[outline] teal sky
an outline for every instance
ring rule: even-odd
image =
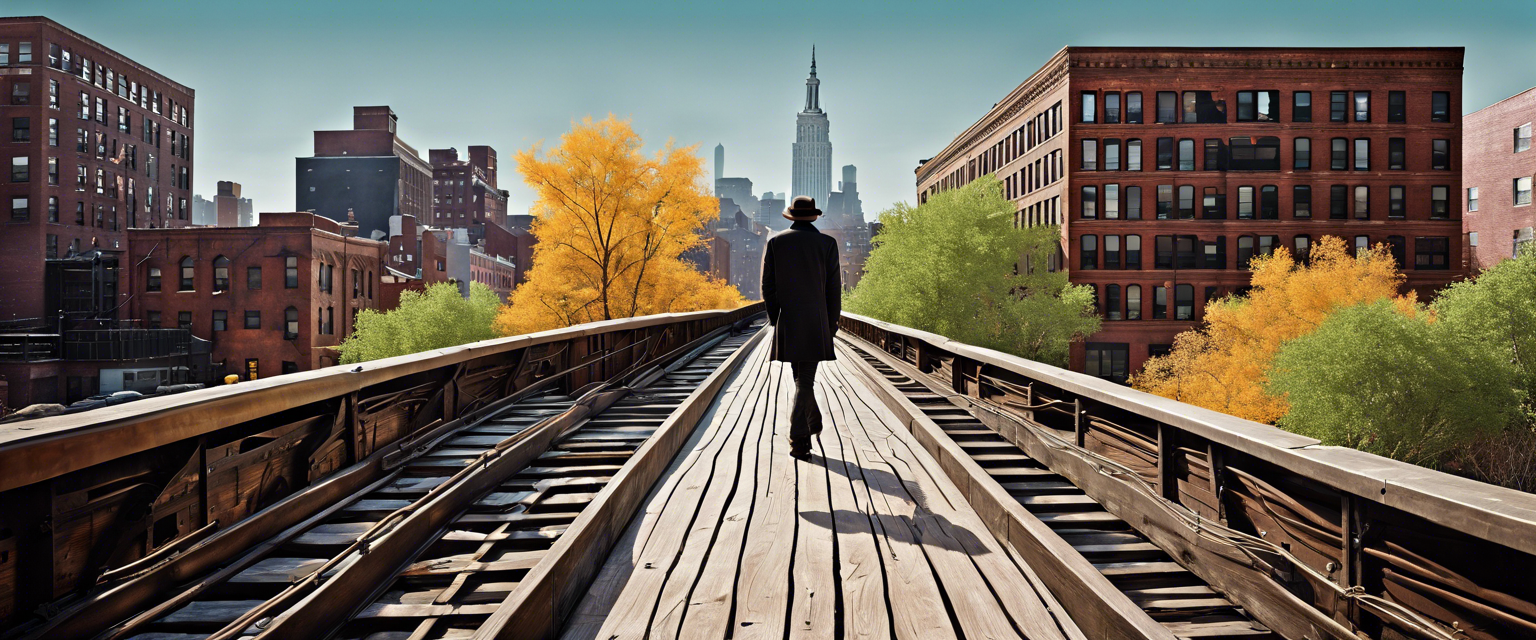
[[[1536,2],[1339,2],[915,2],[667,2],[663,3],[400,1],[379,0],[290,2],[5,0],[0,9],[6,15],[46,15],[195,89],[195,191],[211,197],[215,180],[240,181],[260,212],[293,208],[294,157],[312,155],[312,130],[349,128],[351,105],[388,104],[398,113],[405,141],[419,149],[490,143],[504,159],[540,140],[554,141],[575,119],[612,113],[631,119],[652,148],[668,138],[699,146],[711,171],[714,144],[727,146],[726,175],[752,178],[755,191],[789,191],[794,115],[801,107],[810,46],[817,44],[822,106],[829,114],[835,166],[857,164],[866,214],[914,197],[913,170],[918,159],[930,157],[1064,45],[1225,46],[1466,46],[1465,106],[1473,111],[1536,84]],[[505,161],[501,185],[512,192],[511,211],[524,212],[533,198]]]

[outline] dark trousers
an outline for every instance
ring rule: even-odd
[[[814,380],[819,361],[791,362],[792,375],[796,388],[795,398],[790,421],[790,441],[792,448],[806,450],[810,448],[810,437],[821,432],[822,420],[818,405],[814,395]]]

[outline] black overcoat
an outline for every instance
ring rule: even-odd
[[[841,281],[837,242],[833,237],[821,233],[809,221],[796,221],[789,228],[774,235],[767,241],[761,271],[761,290],[770,322],[776,328],[771,354],[772,360],[788,362],[834,361],[833,338],[841,311]]]

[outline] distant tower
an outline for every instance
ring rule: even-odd
[[[724,163],[725,153],[723,143],[719,143],[714,150],[715,158],[715,165],[714,178],[716,182],[716,195],[719,196],[719,180],[725,176],[724,171]]]
[[[831,189],[832,165],[832,146],[829,140],[829,124],[827,116],[819,107],[819,81],[816,75],[815,50],[813,45],[810,73],[806,83],[806,98],[804,110],[798,114],[796,140],[793,146],[792,189],[791,197],[804,195],[815,198],[819,207],[826,207]]]

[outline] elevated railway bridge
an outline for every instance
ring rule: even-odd
[[[1536,497],[1376,457],[916,330],[845,313],[834,362],[824,363],[816,387],[826,425],[806,462],[788,456],[789,371],[768,359],[762,307],[617,320],[308,372],[4,426],[0,434],[0,636],[8,638],[190,639],[701,638],[1357,639],[1536,638]]]

